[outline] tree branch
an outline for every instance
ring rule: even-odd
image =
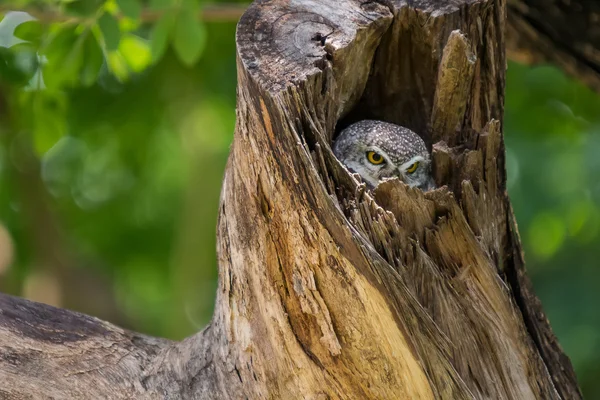
[[[600,3],[596,1],[572,0],[566,2],[555,0],[510,0],[508,4],[509,16],[507,28],[508,39],[507,44],[508,54],[513,60],[527,64],[551,63],[562,69],[568,74],[578,79],[595,91],[600,92],[600,25]]]
[[[248,6],[244,4],[233,3],[229,4],[225,3],[209,4],[203,5],[201,10],[198,15],[198,19],[208,22],[237,22]],[[12,11],[20,11],[28,13],[33,17],[44,23],[65,22],[70,22],[75,23],[82,22],[84,19],[61,13],[55,10],[47,9],[41,9],[33,6],[27,7],[16,7],[9,5],[0,5],[0,14]],[[165,12],[147,9],[143,9],[140,15],[140,21],[146,23],[151,23],[157,21]],[[125,17],[120,14],[116,18],[121,19]]]

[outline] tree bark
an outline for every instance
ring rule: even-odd
[[[517,231],[506,190],[502,125],[506,60],[504,37],[506,7],[504,0],[435,2],[431,0],[374,2],[343,1],[329,2],[272,0],[255,2],[238,24],[238,96],[236,132],[223,182],[218,229],[219,285],[212,323],[203,331],[179,343],[139,335],[86,316],[6,296],[0,297],[0,396],[7,398],[86,398],[229,399],[246,398],[301,399],[581,399],[570,362],[560,349],[527,278]],[[435,179],[440,188],[424,194],[397,181],[387,181],[371,193],[336,160],[329,146],[337,130],[362,118],[376,118],[406,126],[420,133],[433,152]]]

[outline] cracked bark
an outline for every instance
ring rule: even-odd
[[[0,296],[0,395],[6,398],[78,398],[235,399],[239,398],[390,399],[567,399],[582,398],[570,363],[559,347],[526,276],[518,233],[506,191],[502,126],[505,67],[505,1],[426,1],[377,3],[342,0],[332,4],[307,0],[272,0],[253,3],[238,24],[238,99],[236,132],[223,182],[218,230],[219,284],[213,320],[204,331],[177,343],[129,332],[93,318],[7,296]],[[424,194],[392,180],[370,192],[334,158],[329,145],[339,129],[360,118],[376,118],[404,125],[421,134],[433,152],[435,177],[440,189]]]

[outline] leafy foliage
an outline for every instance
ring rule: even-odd
[[[214,231],[221,173],[233,128],[233,98],[224,94],[235,92],[235,80],[204,82],[200,76],[230,77],[234,71],[234,23],[213,27],[213,45],[207,47],[207,31],[200,17],[200,4],[192,0],[154,0],[146,3],[136,0],[15,1],[13,7],[31,12],[5,12],[0,23],[0,93],[10,115],[0,121],[0,167],[0,223],[7,226],[18,246],[15,264],[3,277],[4,266],[0,265],[0,290],[89,312],[133,328],[175,338],[197,329],[209,318],[215,282]],[[203,180],[211,193],[195,192],[189,200],[181,190],[199,175],[189,169],[210,160],[201,170],[215,173]],[[179,219],[214,227],[201,235],[205,240],[188,244],[187,236],[177,233]],[[47,279],[42,289],[32,284],[38,276],[68,275],[57,283],[58,300],[52,296],[52,282]],[[110,278],[87,287],[70,281],[72,275],[94,280]],[[221,56],[221,62],[202,63],[201,57],[205,50]],[[56,254],[46,254],[34,237],[43,237]],[[88,299],[86,291],[96,288],[105,303]],[[205,292],[197,294],[198,285],[191,285],[190,277],[207,284]],[[202,102],[199,94],[213,92],[212,101]],[[49,224],[43,227],[28,223],[28,219]],[[196,262],[206,265],[206,269],[198,268]]]
[[[0,111],[6,101],[8,114],[0,115],[0,290],[86,312],[136,330],[178,339],[200,329],[210,319],[216,282],[215,229],[221,179],[235,122],[235,23],[201,23],[201,4],[188,0],[118,0],[13,1],[13,8],[38,11],[0,15]],[[600,209],[600,97],[552,67],[531,68],[509,64],[505,126],[509,190],[526,250],[528,269],[558,337],[575,364],[587,399],[600,397],[600,385],[595,378],[600,372],[600,318],[595,305],[599,303]],[[7,239],[2,227],[6,227],[16,247],[11,267],[1,262]]]
[[[525,249],[527,267],[556,334],[573,362],[586,398],[600,398],[600,387],[596,378],[600,372],[600,318],[596,306],[600,301],[600,293],[597,289],[600,278],[600,246],[600,150],[600,96],[552,67],[546,66],[530,68],[510,63],[508,71],[505,126],[507,154],[508,189],[514,207]]]
[[[32,90],[36,92],[35,96],[26,95],[21,101],[38,102],[23,106],[36,109],[36,113],[45,113],[39,105],[49,103],[48,99],[38,101],[38,97],[55,97],[59,91],[92,86],[99,81],[114,79],[120,83],[126,82],[145,70],[154,62],[159,61],[169,46],[173,46],[176,54],[184,65],[191,67],[197,63],[206,45],[206,30],[199,17],[200,7],[196,1],[166,0],[150,2],[148,10],[144,10],[144,5],[138,0],[56,0],[47,2],[23,1],[16,3],[15,8],[38,9],[40,18],[36,19],[26,13],[9,13],[0,33],[4,43],[0,44],[0,70],[3,84],[15,88],[14,93]],[[35,146],[42,154],[50,146]],[[61,137],[52,128],[54,143]],[[149,23],[141,19],[143,15],[149,16]],[[51,108],[53,114],[61,109]],[[65,114],[55,117],[64,120]],[[55,127],[57,123],[51,123],[49,127]],[[42,119],[53,119],[45,115]]]

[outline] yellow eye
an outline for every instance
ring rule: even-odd
[[[417,161],[409,166],[406,170],[406,172],[410,174],[414,173],[417,169],[419,165],[419,162]]]
[[[368,151],[366,155],[369,162],[375,165],[377,165],[381,164],[385,161],[383,157],[379,153],[372,151]]]

